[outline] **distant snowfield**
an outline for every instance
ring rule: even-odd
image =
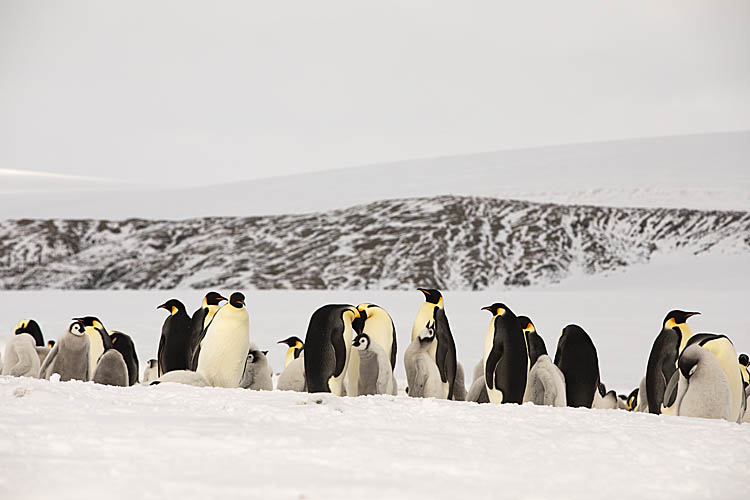
[[[484,196],[542,202],[632,207],[654,207],[741,210],[750,209],[750,131],[740,132],[649,138],[597,143],[579,144],[422,159],[325,171],[307,174],[219,184],[207,178],[205,187],[178,190],[163,186],[144,186],[125,189],[106,184],[89,186],[61,181],[59,190],[46,188],[35,194],[13,192],[12,178],[0,176],[1,191],[0,212],[4,218],[83,218],[122,219],[131,217],[176,219],[207,216],[247,216],[313,212],[342,208],[387,199],[433,196],[448,194]]]

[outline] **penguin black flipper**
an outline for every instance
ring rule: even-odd
[[[498,370],[500,365],[500,361],[504,353],[504,345],[500,336],[495,336],[492,348],[487,358],[485,369],[485,377],[487,386],[488,386],[494,389],[501,389],[499,386],[499,374]]]
[[[165,341],[165,335],[161,335],[157,353],[158,365],[158,376],[164,375],[164,369],[163,362],[165,358],[163,354],[164,347]]]
[[[455,344],[444,309],[436,307],[434,312],[435,328],[435,336],[438,342],[436,352],[436,362],[443,382],[449,384],[448,400],[453,399],[454,386],[457,367],[456,350]]]
[[[391,319],[393,334],[391,352],[390,361],[392,369],[395,369],[396,362],[397,356],[397,338],[395,326]]]
[[[675,404],[678,390],[677,392],[679,381],[679,372],[675,370],[668,383],[665,390],[664,395],[663,404],[665,408],[668,408]]]
[[[109,349],[113,349],[113,345],[112,340],[109,334],[106,330],[98,328],[96,328],[96,329],[101,337],[105,352]]]
[[[664,328],[655,340],[647,363],[646,384],[646,395],[649,402],[649,412],[655,414],[661,414],[661,406],[664,401],[667,385],[676,371],[676,361],[679,354],[680,334],[672,328]]]
[[[330,329],[330,339],[333,350],[335,361],[333,376],[336,377],[340,376],[343,372],[346,366],[346,358],[347,360],[346,350],[347,346],[343,337],[340,333],[344,328],[344,321],[342,315],[338,315],[337,319]]]
[[[188,347],[190,351],[188,354],[188,358],[191,363],[189,367],[193,372],[197,367],[197,358],[195,354],[197,348],[198,350],[200,342],[205,335],[204,323],[208,312],[208,307],[202,307],[195,311],[191,319],[191,328],[190,339]]]

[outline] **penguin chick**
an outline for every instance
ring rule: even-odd
[[[251,344],[247,358],[245,368],[239,387],[247,389],[269,391],[273,391],[272,371],[269,365],[266,354],[260,350],[255,345]]]
[[[485,382],[484,376],[480,375],[479,377],[475,379],[471,386],[467,395],[466,400],[467,401],[478,403],[490,403]]]
[[[359,362],[358,395],[365,395],[387,394],[396,396],[397,392],[394,382],[395,381],[392,370],[389,357],[382,346],[376,342],[372,342],[367,333],[358,333],[354,339],[352,344],[359,354]]]
[[[139,373],[138,375],[139,363],[138,358],[134,342],[130,336],[120,331],[113,331],[111,335],[112,342],[114,349],[120,352],[128,368],[128,385],[131,386],[138,383]]]
[[[102,354],[98,362],[93,377],[93,382],[98,384],[125,387],[129,386],[128,368],[121,353],[115,349],[109,349]]]
[[[31,335],[34,338],[36,347],[41,347],[45,346],[43,335],[41,329],[39,325],[35,320],[31,319],[24,319],[17,324],[14,334],[18,335],[22,333],[26,333]]]
[[[35,350],[36,350],[40,363],[40,367],[44,361],[51,350],[51,348],[46,346],[36,346]]]
[[[473,371],[472,384],[478,379],[480,378],[484,378],[484,364],[483,359],[480,359],[475,366]]]
[[[676,405],[677,415],[694,417],[730,420],[731,406],[732,401],[729,383],[720,363],[710,351],[694,344],[687,347],[683,352],[678,362],[680,375]]]
[[[39,376],[40,364],[39,357],[36,350],[36,342],[33,336],[27,333],[20,333],[12,338],[6,345],[2,375],[7,375],[19,377],[32,377],[36,378]]]
[[[528,390],[523,402],[531,402],[536,405],[543,405],[557,407],[563,407],[567,406],[566,392],[564,375],[561,371],[552,361],[548,355],[545,354],[538,356],[529,374],[529,379]]]
[[[638,389],[637,398],[637,404],[634,410],[636,412],[640,412],[649,413],[649,404],[646,387],[647,381],[647,377],[644,376],[642,379]]]
[[[406,371],[409,397],[436,398],[444,398],[444,389],[439,370],[430,353],[435,337],[434,324],[428,323],[428,327],[419,332],[406,350],[404,360]]]
[[[598,391],[595,392],[594,397],[592,404],[592,408],[599,409],[618,409],[618,398],[616,392],[610,389],[603,397]]]
[[[456,372],[454,385],[453,400],[456,401],[466,401],[467,394],[465,382],[465,373],[462,365],[459,361],[456,364]]]
[[[307,392],[305,376],[305,365],[304,361],[305,353],[303,350],[298,358],[294,359],[289,364],[282,372],[279,377],[277,383],[277,389],[284,391]]]
[[[149,382],[148,385],[151,386],[158,385],[162,383],[175,383],[200,387],[206,387],[210,385],[205,378],[200,373],[189,370],[176,370],[165,373],[157,379]]]
[[[74,321],[60,338],[46,358],[40,369],[40,378],[50,379],[53,374],[57,373],[61,381],[76,380],[86,381],[90,380],[89,373],[90,338],[85,331],[85,325],[80,321]]]
[[[148,384],[152,381],[156,380],[158,377],[158,360],[154,359],[149,359],[146,367],[143,374],[143,384]]]

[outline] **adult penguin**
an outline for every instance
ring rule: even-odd
[[[330,392],[340,396],[347,394],[343,384],[349,362],[353,336],[353,328],[352,323],[360,316],[355,306],[343,304],[329,304],[321,307],[312,314],[305,339],[304,363],[306,386],[309,393],[323,392]]]
[[[554,363],[562,371],[565,381],[567,405],[573,407],[583,407],[592,408],[594,393],[598,390],[599,378],[598,359],[596,349],[589,335],[579,325],[569,325],[564,328],[558,341]]]
[[[526,385],[529,361],[525,337],[517,316],[504,304],[498,303],[481,308],[492,313],[492,320],[485,336],[484,357],[485,382],[490,402],[495,403],[511,403],[522,404]]]
[[[98,360],[105,351],[113,347],[110,336],[108,332],[102,323],[97,317],[91,316],[84,316],[86,317],[74,318],[72,320],[84,324],[85,333],[89,338],[89,369],[88,373],[89,377],[93,377],[96,366]]]
[[[199,342],[202,337],[205,330],[208,326],[219,309],[221,302],[228,300],[217,292],[212,291],[206,294],[200,307],[193,314],[191,320],[191,329],[190,338],[188,346],[188,358],[191,364],[190,369],[195,370],[197,361],[194,355]]]
[[[249,327],[249,317],[245,304],[245,297],[241,292],[236,292],[231,295],[227,304],[220,308],[209,325],[197,347],[197,372],[204,377],[211,386],[234,388],[238,387],[243,374],[250,346]]]
[[[139,382],[139,362],[134,342],[130,336],[120,331],[112,331],[111,338],[114,349],[120,352],[128,369],[128,385],[131,386]]]
[[[386,310],[376,304],[364,303],[357,306],[360,317],[354,321],[353,327],[355,334],[367,333],[370,343],[375,343],[382,347],[391,366],[391,373],[395,367],[397,352],[396,330],[392,319]],[[348,388],[348,395],[353,396],[359,395],[360,351],[356,348],[351,351],[349,366],[347,370]]]
[[[747,354],[742,353],[738,357],[738,362],[740,366],[740,371],[741,373],[746,394],[747,394],[750,387],[750,371],[747,369],[750,364],[750,359]]]
[[[456,348],[455,343],[444,308],[444,300],[440,291],[433,289],[417,288],[425,297],[425,302],[420,306],[412,328],[411,341],[414,342],[425,328],[434,328],[435,339],[430,344],[427,352],[431,359],[435,360],[448,399],[454,399],[454,388],[457,366]]]
[[[166,310],[171,314],[164,320],[158,350],[158,356],[159,376],[170,371],[188,369],[190,365],[189,348],[191,329],[191,321],[182,302],[176,299],[170,299],[156,308]]]
[[[519,316],[518,320],[523,331],[528,353],[527,380],[526,389],[524,395],[524,402],[531,400],[529,395],[531,378],[529,375],[539,357],[547,354],[546,346],[544,341],[538,333],[532,321],[526,316]],[[548,374],[549,370],[542,369],[542,373]]]
[[[30,335],[34,338],[36,347],[44,347],[45,345],[44,338],[41,329],[39,325],[35,320],[31,319],[24,319],[17,324],[15,331],[15,335],[26,333]]]
[[[663,322],[662,330],[653,343],[648,360],[646,376],[646,396],[649,403],[649,413],[660,414],[667,385],[677,370],[677,362],[680,354],[684,349],[692,334],[687,322],[688,318],[701,313],[695,312],[687,312],[680,310],[673,310],[668,313]]]
[[[299,357],[303,350],[304,346],[304,342],[300,338],[295,336],[292,336],[278,342],[276,343],[288,345],[284,363],[284,369],[293,361]]]

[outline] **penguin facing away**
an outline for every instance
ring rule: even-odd
[[[522,403],[526,386],[528,362],[528,355],[525,336],[516,316],[505,304],[495,303],[482,309],[490,312],[493,316],[485,337],[484,355],[485,381],[490,402],[495,403]]]
[[[649,402],[649,413],[660,414],[667,386],[677,369],[677,362],[680,354],[685,347],[692,333],[687,323],[688,318],[701,313],[695,312],[687,312],[680,310],[672,310],[666,316],[663,322],[662,330],[655,340],[649,355],[646,376],[646,395]]]
[[[432,345],[436,340],[436,334],[432,325],[428,324],[409,345],[404,356],[404,361],[408,384],[407,393],[409,397],[446,399],[446,393],[438,367],[433,360],[431,355]]]
[[[363,332],[356,335],[352,344],[355,350],[358,351],[360,361],[358,383],[357,395],[371,395],[382,394],[397,395],[397,390],[396,383],[390,362],[390,357],[379,343],[372,341],[368,334]]]
[[[243,374],[250,346],[249,327],[249,317],[245,304],[245,296],[239,292],[233,292],[227,304],[220,308],[206,330],[204,337],[199,344],[197,349],[198,357],[196,371],[202,375],[211,386],[233,388],[238,387]]]
[[[251,344],[246,361],[245,369],[240,382],[239,387],[247,389],[256,390],[273,391],[272,372],[267,359],[267,351],[261,351],[255,345]]]
[[[49,379],[53,374],[57,373],[62,381],[74,380],[87,381],[94,375],[89,374],[90,338],[86,333],[86,327],[82,321],[74,321],[56,343],[42,365],[40,371],[40,378]]]
[[[86,334],[89,338],[89,377],[92,377],[98,360],[105,350],[112,348],[111,339],[107,330],[98,318],[93,316],[84,316],[86,317],[73,318],[73,321],[80,322],[84,325]]]
[[[487,392],[487,388],[485,382],[484,376],[480,376],[474,380],[467,394],[466,401],[474,402],[479,403],[489,403],[489,398]]]
[[[330,392],[339,396],[345,395],[344,380],[348,366],[353,338],[353,321],[359,317],[359,313],[354,306],[343,304],[329,304],[321,307],[312,314],[304,342],[305,348],[304,365],[307,390],[312,393],[321,392]]]
[[[128,385],[131,386],[139,382],[139,362],[133,339],[128,335],[119,331],[113,331],[111,337],[113,348],[121,354],[128,369]]]
[[[428,344],[429,348],[428,354],[437,365],[444,387],[445,399],[454,399],[454,386],[457,367],[457,360],[455,343],[444,308],[444,298],[439,290],[419,288],[417,289],[425,295],[425,300],[418,310],[417,315],[413,324],[411,338],[413,343],[424,329],[433,329],[435,334],[435,341]]]
[[[129,385],[129,381],[128,368],[122,354],[114,348],[108,350],[100,357],[92,379],[94,383],[113,386],[126,387]]]
[[[217,292],[211,291],[205,295],[201,305],[193,314],[191,320],[191,328],[190,339],[188,343],[188,358],[190,361],[190,369],[195,370],[197,366],[197,361],[196,350],[200,341],[203,337],[205,331],[220,307],[221,302],[228,300]]]
[[[17,335],[23,333],[29,334],[34,338],[36,346],[41,347],[45,346],[44,338],[41,329],[39,325],[35,320],[31,319],[25,319],[20,321],[16,327],[14,334]]]
[[[567,401],[564,377],[559,368],[555,365],[547,354],[542,354],[536,360],[529,373],[529,379],[528,388],[524,397],[524,402],[531,402],[536,405],[543,405],[557,407],[563,407],[567,406]]]
[[[291,336],[283,340],[276,342],[278,343],[287,345],[288,347],[285,358],[284,365],[285,369],[291,362],[299,357],[304,347],[304,343],[299,337]]]
[[[579,325],[568,325],[563,330],[559,339],[555,355],[555,364],[562,372],[565,380],[567,405],[573,407],[581,407],[592,408],[594,393],[598,391],[599,377],[598,359],[596,349],[589,335]]]
[[[40,365],[39,357],[36,350],[36,342],[33,336],[27,333],[20,333],[12,337],[6,345],[2,375],[6,375],[18,377],[31,377],[35,378],[39,377]]]
[[[303,350],[299,357],[291,361],[288,366],[286,366],[280,375],[277,382],[277,390],[286,390],[298,392],[306,392],[307,390],[305,376],[305,365],[304,360],[305,354]]]
[[[730,387],[720,363],[710,351],[696,344],[692,344],[685,348],[679,360],[679,382],[676,400],[676,414],[680,416],[721,419],[736,421],[731,412],[731,398]]]
[[[159,375],[175,370],[184,370],[189,368],[190,364],[189,351],[191,321],[182,302],[176,299],[171,299],[156,307],[159,309],[165,309],[170,313],[163,323],[158,350],[158,359]]]
[[[396,330],[391,316],[380,306],[369,303],[364,303],[357,306],[360,317],[354,321],[353,326],[355,335],[360,333],[367,332],[370,343],[377,343],[384,351],[391,366],[391,372],[395,367],[397,352]],[[347,371],[348,395],[353,396],[359,395],[358,388],[358,380],[360,369],[359,350],[355,349],[351,352],[349,365]]]
[[[154,359],[150,359],[147,361],[147,365],[144,370],[142,384],[147,385],[151,382],[159,378],[158,373],[158,360]]]

